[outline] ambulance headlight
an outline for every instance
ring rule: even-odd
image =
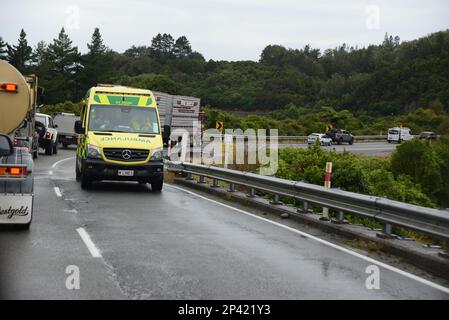
[[[87,154],[88,158],[99,159],[101,159],[101,152],[99,147],[97,146],[88,144]]]
[[[150,160],[162,160],[163,156],[163,150],[161,149],[154,149],[152,152],[152,154],[150,158]]]

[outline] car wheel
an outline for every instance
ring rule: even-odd
[[[91,179],[87,177],[85,173],[81,173],[81,188],[86,190],[91,188],[92,184],[92,180]]]
[[[349,142],[350,145],[353,145],[353,140],[352,138]]]
[[[46,146],[45,150],[45,154],[48,155],[52,155],[53,153],[53,142],[51,142]]]
[[[58,152],[58,144],[56,141],[53,146],[53,154],[57,154]]]
[[[162,190],[163,186],[163,178],[160,179],[155,181],[152,181],[151,184],[151,188],[153,192],[160,192]]]

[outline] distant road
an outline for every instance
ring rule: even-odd
[[[387,156],[391,154],[396,148],[399,144],[392,143],[390,144],[384,141],[378,142],[367,142],[365,143],[361,142],[357,143],[356,141],[353,145],[344,144],[340,145],[333,145],[329,147],[322,147],[323,149],[331,151],[335,149],[336,152],[340,152],[347,151],[356,154],[361,154],[375,156]],[[281,143],[280,148],[292,147],[305,148],[309,145],[302,143],[287,144]]]

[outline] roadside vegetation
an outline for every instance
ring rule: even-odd
[[[315,145],[306,149],[296,148],[287,148],[279,150],[279,168],[276,175],[279,177],[297,181],[302,181],[323,186],[326,162],[333,162],[332,187],[363,194],[386,197],[391,199],[422,206],[437,208],[444,208],[449,207],[449,137],[445,136],[434,142],[415,140],[401,144],[389,158],[371,157],[357,155],[347,152],[339,153],[326,151]]]

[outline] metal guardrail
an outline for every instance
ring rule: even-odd
[[[404,203],[380,197],[364,195],[345,191],[338,189],[328,189],[321,186],[251,173],[224,168],[184,162],[167,161],[166,163],[169,171],[176,171],[186,173],[190,179],[192,174],[200,176],[200,183],[204,181],[204,177],[213,178],[212,187],[217,187],[220,180],[230,184],[229,191],[235,191],[235,185],[247,186],[250,190],[249,196],[255,196],[256,189],[274,195],[274,204],[278,203],[280,196],[291,198],[302,202],[302,208],[297,210],[302,213],[308,213],[309,203],[334,210],[339,213],[337,217],[337,223],[344,223],[344,213],[351,214],[372,219],[384,223],[383,233],[390,236],[392,225],[420,232],[432,237],[443,240],[449,244],[449,212]]]

